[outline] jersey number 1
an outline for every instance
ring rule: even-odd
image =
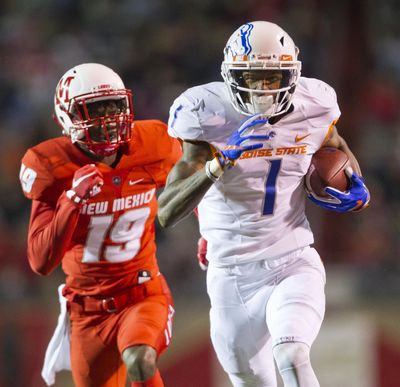
[[[277,177],[279,173],[281,166],[282,159],[275,160],[269,160],[270,166],[269,172],[267,176],[266,183],[265,196],[263,208],[263,215],[269,215],[273,214],[274,206],[275,206],[276,188]]]

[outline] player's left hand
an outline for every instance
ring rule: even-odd
[[[330,197],[325,198],[318,196],[311,192],[308,192],[308,198],[314,203],[319,206],[333,211],[340,212],[360,211],[369,205],[370,197],[369,191],[364,182],[364,179],[353,171],[349,166],[345,171],[350,179],[351,185],[349,190],[343,192],[331,187],[326,187],[324,191],[330,195]]]
[[[226,146],[219,150],[218,158],[222,167],[234,165],[243,152],[258,149],[264,147],[262,142],[247,144],[250,141],[260,140],[261,141],[270,139],[271,135],[260,134],[254,135],[248,133],[257,126],[266,124],[269,120],[261,114],[256,114],[243,121],[239,128],[234,131],[229,138],[226,144]]]
[[[100,192],[102,187],[104,183],[103,176],[99,169],[93,164],[88,164],[75,171],[73,178],[72,186],[66,193],[67,197],[72,200],[75,204],[81,205],[85,204],[88,199],[95,196]]]

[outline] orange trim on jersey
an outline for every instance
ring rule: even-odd
[[[326,142],[330,139],[334,128],[338,120],[339,119],[335,119],[331,124],[328,129],[328,131],[321,145],[322,148]]]

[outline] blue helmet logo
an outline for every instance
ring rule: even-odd
[[[240,55],[247,55],[251,52],[252,48],[249,41],[250,34],[255,25],[248,23],[240,27],[239,31],[240,35],[236,36],[233,40],[229,42],[228,47],[227,45],[226,50],[230,52],[233,57]]]

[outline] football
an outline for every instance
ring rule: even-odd
[[[317,195],[323,197],[329,197],[329,195],[324,192],[324,188],[328,186],[335,188],[341,191],[346,191],[350,187],[350,182],[345,172],[346,167],[350,166],[350,162],[347,154],[336,148],[324,147],[320,149],[313,155],[309,169],[305,177],[305,183],[308,190],[313,192]]]

